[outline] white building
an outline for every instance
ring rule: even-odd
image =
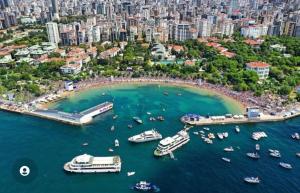
[[[206,19],[201,19],[199,22],[198,30],[199,32],[199,36],[202,37],[209,37],[211,34],[211,28],[212,26],[210,22]]]
[[[268,26],[262,25],[250,25],[252,26],[242,27],[241,29],[241,33],[244,37],[251,38],[259,38],[261,36],[267,35],[268,30]]]
[[[246,69],[248,70],[252,70],[256,72],[258,75],[260,80],[261,79],[266,79],[268,77],[269,73],[269,71],[270,65],[264,62],[256,61],[258,62],[251,62],[246,64]]]
[[[57,44],[60,42],[58,27],[57,23],[53,22],[50,22],[46,23],[47,32],[49,41],[49,42]]]

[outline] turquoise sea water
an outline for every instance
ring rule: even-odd
[[[0,112],[0,161],[0,193],[54,193],[78,192],[93,193],[131,193],[129,186],[140,180],[150,181],[158,185],[163,193],[198,193],[202,192],[211,193],[300,193],[300,159],[295,156],[295,152],[300,152],[300,143],[291,139],[290,134],[300,131],[300,117],[284,122],[240,125],[241,131],[238,135],[234,130],[235,125],[210,126],[212,132],[229,131],[229,138],[222,141],[215,139],[212,145],[205,144],[199,137],[190,132],[191,139],[189,143],[174,152],[176,160],[172,160],[168,157],[154,158],[153,151],[159,142],[152,142],[141,144],[130,144],[126,138],[148,129],[155,128],[161,132],[164,137],[173,135],[184,126],[178,119],[184,114],[191,112],[203,114],[222,114],[239,110],[227,104],[220,98],[184,88],[152,85],[144,86],[131,85],[133,86],[109,87],[82,92],[51,107],[70,112],[77,112],[107,100],[115,102],[113,110],[95,118],[92,124],[81,127],[67,125],[60,123],[33,117]],[[122,160],[122,172],[117,174],[90,174],[78,175],[65,173],[62,168],[64,164],[75,156],[83,153],[87,153],[97,156],[121,155]],[[13,170],[15,162],[20,158],[31,159],[36,167],[32,173],[38,174],[31,182],[25,183],[20,182],[14,175],[19,171]],[[265,131],[269,137],[260,141],[261,149],[260,153],[261,159],[255,161],[246,157],[246,152],[253,152],[256,144],[250,137],[253,131]],[[244,176],[259,176],[262,181],[257,185],[250,185],[243,182]],[[268,148],[279,149],[282,155],[282,159],[275,159],[268,156]],[[151,112],[153,116],[164,115],[165,122],[148,122],[149,115],[145,112]],[[294,168],[290,171],[282,169],[278,165],[279,160],[291,163]],[[121,146],[112,153],[107,151],[113,145],[114,139],[119,139]],[[132,116],[140,116],[144,121],[144,125],[138,125],[132,121]],[[222,148],[233,145],[237,150],[231,153],[225,153]],[[225,156],[231,159],[232,163],[228,164],[220,159]],[[127,171],[136,171],[135,176],[127,177]],[[80,145],[85,142],[89,142],[89,146],[84,147]],[[119,115],[116,120],[111,119],[114,114]],[[134,124],[132,129],[127,128],[127,124]],[[111,125],[115,125],[115,131],[110,131]],[[191,131],[201,130],[201,127],[195,127]],[[162,95],[164,91],[169,92],[168,96]],[[179,97],[177,93],[183,94]],[[103,97],[102,93],[107,93]]]

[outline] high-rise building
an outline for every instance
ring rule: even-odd
[[[58,20],[59,19],[58,6],[57,0],[51,0],[52,4],[52,12],[53,20]]]
[[[53,22],[49,22],[47,23],[46,24],[46,25],[48,37],[49,42],[51,42],[57,44],[60,42],[58,27],[57,23]]]

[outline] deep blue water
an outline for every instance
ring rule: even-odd
[[[53,106],[54,108],[70,112],[77,112],[107,100],[114,101],[114,110],[95,118],[92,124],[81,127],[67,125],[60,123],[33,117],[0,112],[0,161],[0,193],[54,193],[77,192],[94,193],[98,192],[109,193],[134,192],[128,187],[140,180],[150,181],[158,185],[163,193],[198,193],[202,192],[211,193],[300,193],[300,159],[295,156],[295,152],[300,152],[300,142],[294,141],[290,138],[290,134],[300,131],[300,117],[284,122],[240,125],[241,131],[238,135],[234,130],[235,125],[210,126],[212,132],[229,131],[229,138],[222,141],[215,139],[212,145],[205,144],[199,137],[190,132],[191,139],[188,144],[174,152],[176,160],[172,160],[168,157],[154,158],[153,151],[159,142],[154,142],[133,145],[127,142],[127,138],[146,129],[155,128],[161,132],[164,137],[173,135],[184,126],[179,121],[180,116],[189,112],[204,114],[222,114],[238,110],[220,98],[184,88],[160,86],[155,85],[141,86],[130,86],[96,89],[76,95]],[[97,156],[120,155],[122,160],[122,172],[118,174],[103,174],[71,175],[64,172],[62,168],[65,162],[82,153],[87,153]],[[31,174],[38,174],[31,182],[23,183],[19,178],[15,177],[18,172],[13,167],[19,158],[24,158],[33,161],[35,167]],[[261,159],[255,161],[246,157],[245,153],[254,151],[256,142],[250,138],[253,131],[265,131],[269,137],[260,141],[261,149],[260,153]],[[262,179],[259,185],[250,185],[243,182],[244,176],[258,176]],[[150,112],[155,116],[162,115],[167,119],[163,122],[149,122],[146,112]],[[268,156],[268,148],[279,149],[282,155],[282,159],[275,159]],[[292,171],[284,170],[277,165],[279,161],[290,162],[293,166]],[[112,153],[107,151],[109,147],[113,147],[113,140],[118,138],[121,146]],[[136,125],[132,120],[132,116],[140,116],[146,124]],[[228,154],[222,150],[227,146],[234,146],[236,151]],[[225,156],[231,158],[232,163],[228,164],[220,159]],[[135,171],[136,175],[127,178],[127,171]],[[90,146],[84,147],[80,146],[83,142],[88,142]],[[113,114],[119,114],[118,119],[112,120]],[[117,128],[113,132],[109,129],[113,125]],[[127,124],[133,124],[134,128],[128,129]],[[191,131],[200,130],[202,127],[195,127]],[[168,96],[163,95],[164,90],[168,92]],[[178,96],[179,91],[183,96]],[[102,96],[103,91],[106,95]]]

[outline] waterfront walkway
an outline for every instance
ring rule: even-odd
[[[283,113],[276,115],[263,114],[261,112],[260,117],[254,118],[248,118],[247,116],[243,115],[237,115],[232,117],[218,116],[203,117],[199,115],[186,115],[182,117],[181,116],[181,121],[185,124],[202,126],[209,125],[231,124],[255,123],[264,122],[269,122],[282,121],[293,118],[294,117],[300,116],[300,110],[298,111],[293,111],[293,113],[289,112]]]
[[[16,106],[12,104],[1,104],[0,107],[1,110],[28,115],[44,118],[73,125],[82,125],[90,123],[93,119],[96,116],[112,109],[113,107],[113,103],[109,102],[105,102],[90,108],[79,113],[69,113],[56,110],[46,109],[40,109],[30,110],[27,108]]]

